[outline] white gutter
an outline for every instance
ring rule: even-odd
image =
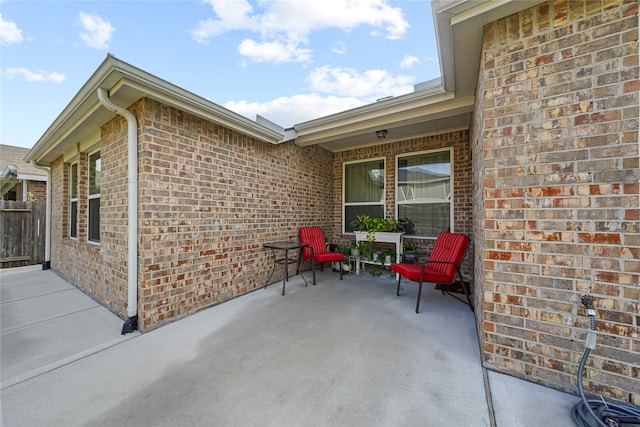
[[[134,115],[126,109],[116,105],[109,99],[107,91],[102,88],[97,88],[97,92],[98,98],[104,107],[126,118],[128,126],[128,242],[128,301],[127,310],[128,318],[123,326],[122,334],[132,332],[138,328],[137,323],[138,319],[137,312],[137,287],[138,283],[137,266],[137,254],[138,250],[137,239],[138,199],[137,195],[138,187],[138,172],[137,167],[138,159],[137,138],[138,140],[137,127],[137,121]]]
[[[45,248],[44,261],[41,269],[46,270],[50,269],[51,251],[51,223],[52,201],[52,195],[51,172],[49,168],[37,165],[35,161],[31,160],[31,165],[45,172],[46,174],[46,204],[45,227]]]

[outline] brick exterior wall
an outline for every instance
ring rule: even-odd
[[[139,199],[138,304],[139,326],[144,331],[263,286],[272,266],[271,254],[261,247],[264,242],[296,238],[298,227],[318,224],[327,230],[328,240],[348,242],[352,236],[341,236],[342,163],[349,160],[385,156],[387,168],[387,216],[392,217],[394,207],[395,155],[431,149],[454,147],[455,203],[455,230],[471,235],[471,163],[467,131],[420,138],[334,154],[318,147],[299,147],[292,143],[276,145],[264,143],[148,99],[143,99],[129,108],[139,120]],[[78,239],[69,239],[69,167],[60,159],[52,165],[54,198],[52,248],[52,268],[125,318],[127,309],[127,162],[126,121],[118,116],[101,129],[102,182],[101,187],[101,241],[99,245],[87,241],[87,182],[88,154],[78,150]],[[464,270],[470,274],[472,258],[469,254]],[[280,280],[277,272],[272,281]]]
[[[104,268],[104,259],[101,255],[100,246],[87,242],[87,180],[86,171],[88,163],[88,153],[81,153],[78,147],[78,168],[79,172],[78,183],[78,239],[70,239],[69,206],[69,169],[61,157],[51,164],[52,178],[52,216],[51,239],[51,268],[67,280],[86,292],[117,313],[123,314],[122,307],[123,303],[126,299],[126,287],[123,295],[114,295],[105,285],[113,273]]]
[[[139,303],[143,316],[140,323],[147,328],[171,318],[182,316],[264,286],[272,267],[272,256],[261,247],[266,242],[297,238],[297,230],[304,225],[326,226],[330,223],[331,177],[331,154],[320,147],[301,148],[290,143],[275,145],[258,141],[233,131],[149,100],[144,100],[142,119],[143,134],[140,149],[140,290]]]
[[[309,225],[331,226],[332,179],[331,154],[320,147],[301,148],[290,143],[277,145],[258,141],[234,131],[144,98],[129,108],[137,118],[139,127],[138,312],[140,330],[147,331],[164,323],[264,286],[272,267],[272,254],[261,247],[266,242],[297,238],[298,227]],[[78,151],[79,187],[78,239],[69,239],[68,208],[68,167],[60,159],[52,165],[54,189],[52,252],[52,268],[125,318],[127,306],[127,127],[124,118],[117,117],[101,128],[102,181],[101,186],[101,241],[99,245],[87,242],[86,198],[88,154]],[[277,281],[281,276],[278,270],[271,281]]]
[[[596,296],[598,347],[593,351],[584,383],[587,391],[640,405],[640,264],[638,128],[639,119],[638,8],[637,1],[552,1],[485,25],[476,114],[472,137],[474,148],[474,233],[476,237],[476,279],[483,290],[483,307],[478,311],[483,347],[483,361],[487,367],[563,390],[575,391],[577,367],[584,348],[587,319],[579,298],[586,293]]]
[[[46,181],[39,181],[27,180],[27,192],[32,193],[34,197],[33,201],[46,201]],[[15,200],[20,201],[28,199],[24,194],[24,185],[23,181],[19,181],[12,190],[15,191]]]
[[[472,166],[468,131],[460,131],[437,135],[421,137],[402,141],[378,144],[369,147],[334,153],[333,163],[333,216],[332,241],[344,244],[354,239],[352,234],[342,234],[343,182],[343,164],[346,162],[384,157],[385,161],[385,217],[390,218],[395,218],[395,204],[396,156],[421,151],[453,147],[454,179],[454,222],[453,227],[454,231],[472,236],[472,217],[471,213],[472,195]],[[463,274],[472,281],[473,247],[470,247],[464,262]],[[432,248],[435,239],[421,239],[416,241],[428,251]]]
[[[28,185],[28,191],[32,193],[34,197],[34,201],[46,201],[46,181],[29,181],[27,185]]]

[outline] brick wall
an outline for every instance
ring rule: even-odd
[[[104,201],[109,193],[105,191],[105,185],[109,186],[108,182],[103,181],[101,197],[101,241],[100,245],[88,241],[87,199],[88,193],[88,153],[82,152],[78,145],[76,159],[78,166],[78,200],[77,239],[70,239],[69,202],[69,167],[61,157],[52,163],[52,217],[51,240],[51,268],[67,280],[86,292],[115,312],[125,317],[127,292],[126,278],[114,285],[113,282],[122,277],[122,268],[126,273],[126,264],[114,267],[110,256],[106,254],[111,233],[107,232],[109,225],[104,219]],[[109,165],[110,158],[101,152],[103,165]],[[126,237],[124,248],[118,248],[126,260]],[[105,128],[101,136],[105,138]],[[104,142],[101,149],[106,148]],[[124,207],[126,213],[126,203]]]
[[[584,385],[589,391],[640,405],[640,245],[638,185],[638,103],[638,5],[636,1],[558,1],[545,3],[485,26],[478,95],[478,111],[474,127],[475,228],[478,271],[484,293],[484,307],[479,313],[485,366],[564,390],[575,391],[577,366],[583,351],[587,321],[579,296],[589,294],[596,296],[598,347],[592,354]]]
[[[261,247],[265,242],[297,238],[297,228],[306,225],[329,226],[331,221],[331,153],[318,147],[301,148],[291,144],[274,145],[258,141],[241,134],[144,98],[129,108],[139,120],[139,191],[138,312],[140,330],[150,330],[166,322],[264,286],[272,267],[272,255]],[[52,268],[122,316],[126,318],[127,288],[127,127],[124,118],[116,117],[101,129],[102,182],[101,187],[101,243],[97,245],[86,241],[86,189],[79,193],[78,240],[69,239],[68,208],[68,168],[60,158],[52,165],[53,189]],[[87,153],[78,151],[79,187],[86,188]],[[276,282],[281,277],[279,270],[271,280]]]
[[[27,180],[27,192],[32,193],[34,197],[34,201],[46,201],[46,181],[39,181]],[[20,180],[13,189],[16,193],[15,198],[18,201],[26,200],[27,199],[24,194],[24,182]]]
[[[142,135],[139,158],[140,216],[139,226],[140,240],[140,324],[146,329],[170,319],[182,316],[264,286],[272,267],[272,256],[261,247],[266,242],[297,238],[297,228],[307,225],[329,226],[331,219],[331,153],[318,147],[301,148],[289,143],[277,145],[262,142],[150,100],[144,99],[141,116]]]
[[[34,197],[34,201],[46,201],[46,181],[28,181],[28,191],[32,193]]]
[[[461,131],[422,137],[401,141],[381,144],[368,147],[335,153],[333,160],[333,213],[332,242],[347,243],[353,239],[353,235],[342,235],[342,207],[343,166],[345,162],[385,157],[385,179],[386,183],[385,208],[385,217],[390,218],[395,218],[395,179],[396,156],[420,151],[453,147],[454,177],[454,231],[472,236],[472,216],[471,212],[472,194],[472,173],[471,155],[469,143],[469,135],[467,131]],[[473,255],[473,248],[471,247],[466,257],[463,270],[466,277],[471,278]],[[428,251],[433,245],[434,239],[420,239],[419,243]]]

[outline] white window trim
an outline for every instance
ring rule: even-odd
[[[90,176],[91,162],[91,156],[96,153],[100,151],[100,147],[88,153],[87,172],[87,215],[86,222],[87,226],[86,233],[86,242],[92,244],[96,245],[100,245],[101,241],[91,240],[90,237],[90,216],[91,214],[90,201],[96,199],[100,199],[101,195],[101,191],[96,194],[90,194],[91,188],[91,180]],[[102,153],[100,156],[100,161],[102,158]]]
[[[347,234],[345,227],[346,208],[347,204],[345,201],[346,179],[346,169],[347,165],[372,162],[377,161],[383,161],[383,170],[386,172],[386,157],[373,157],[375,158],[370,158],[358,160],[343,162],[342,169],[342,211],[341,220],[342,226],[341,226],[343,234]],[[377,203],[367,202],[349,203],[348,206],[362,206],[379,205],[383,207],[383,212],[385,211],[386,179],[386,173],[385,174],[383,193],[382,200]]]
[[[394,188],[395,202],[394,210],[396,218],[398,218],[399,211],[398,184],[398,164],[399,158],[411,157],[424,154],[428,154],[449,151],[450,165],[451,196],[450,199],[450,216],[449,223],[451,232],[455,232],[454,226],[455,184],[455,176],[454,172],[455,168],[454,159],[454,147],[449,147],[445,148],[442,148],[418,151],[399,154],[395,156],[394,170],[395,178]],[[412,235],[407,237],[414,239],[435,240],[437,237]]]
[[[69,226],[69,238],[77,241],[77,237],[78,229],[77,231],[78,208],[78,199],[77,195],[78,193],[78,189],[75,190],[76,196],[75,198],[71,197],[72,191],[73,180],[71,176],[72,169],[75,164],[76,172],[76,187],[78,180],[77,176],[78,174],[78,161],[69,164],[69,174],[70,172],[69,181],[69,216],[68,220]],[[73,232],[72,227],[72,211],[71,207],[74,202],[76,203],[76,222],[75,226],[76,226],[75,232],[76,236],[72,236]]]

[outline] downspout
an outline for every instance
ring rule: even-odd
[[[122,334],[130,333],[138,329],[137,296],[138,277],[137,270],[137,255],[138,249],[137,240],[138,199],[137,195],[138,187],[138,174],[137,165],[138,161],[137,148],[137,121],[134,115],[126,109],[116,105],[110,100],[107,91],[102,88],[98,88],[97,91],[98,98],[104,107],[126,118],[128,126],[128,239],[128,296],[127,313],[128,317],[122,328]]]
[[[51,223],[52,201],[52,196],[51,171],[49,168],[37,165],[35,161],[31,160],[31,165],[45,172],[47,177],[46,186],[46,192],[45,237],[45,248],[44,261],[42,264],[42,269],[46,270],[50,269],[51,241]]]
[[[22,200],[23,202],[27,202],[28,200],[28,181],[27,179],[23,179],[22,182]]]

